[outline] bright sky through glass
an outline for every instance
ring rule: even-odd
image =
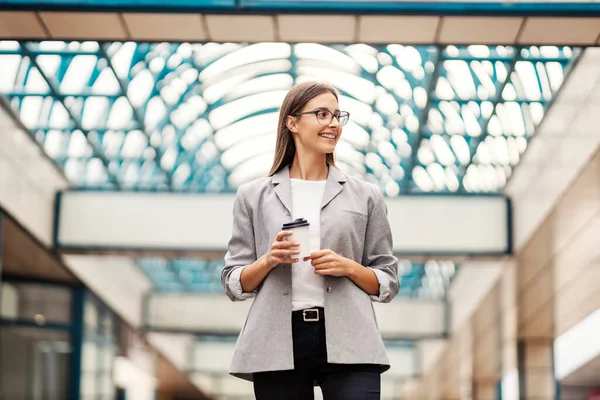
[[[457,193],[465,192],[492,193],[501,191],[521,157],[580,49],[564,47],[449,46],[445,47],[389,45],[323,45],[311,43],[204,44],[174,43],[20,42],[0,41],[0,91],[49,156],[63,169],[73,186],[93,189],[204,192],[234,191],[240,184],[265,175],[272,163],[279,106],[292,84],[309,80],[328,80],[341,91],[340,108],[352,113],[336,152],[336,160],[343,171],[378,184],[386,196],[426,192]]]

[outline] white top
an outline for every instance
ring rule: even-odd
[[[311,252],[320,250],[320,220],[321,204],[326,181],[312,181],[297,179],[291,179],[292,205],[292,213],[293,219],[300,218],[304,218],[309,222],[310,246]],[[315,307],[324,307],[325,289],[324,277],[314,273],[314,268],[310,261],[303,261],[301,260],[297,263],[292,264],[292,310],[295,311]]]

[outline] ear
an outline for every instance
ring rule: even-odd
[[[289,130],[294,133],[297,131],[297,121],[296,117],[295,117],[288,115],[286,121],[286,125]]]

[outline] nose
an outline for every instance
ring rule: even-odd
[[[339,119],[338,118],[340,117],[332,116],[331,121],[329,125],[329,126],[333,128],[337,128],[341,126]]]

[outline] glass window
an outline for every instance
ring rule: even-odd
[[[5,282],[1,284],[0,317],[6,319],[19,319],[23,320],[34,321],[40,325],[43,325],[48,322],[59,323],[71,323],[72,293],[69,288],[60,286],[53,286],[41,284]]]
[[[26,42],[0,41],[0,65],[4,66],[0,82],[0,90],[46,152],[62,167],[72,186],[113,190],[141,190],[205,192],[232,192],[243,183],[266,175],[273,159],[278,109],[287,91],[296,83],[326,79],[340,90],[340,108],[350,112],[350,119],[336,150],[336,164],[347,173],[378,185],[385,195],[393,197],[406,193],[500,193],[580,53],[580,47],[444,46],[385,44],[330,45],[313,43],[210,43],[206,44],[170,43]],[[54,95],[39,96],[49,92],[47,77],[54,77]],[[37,53],[35,66],[28,59],[31,52]],[[71,118],[73,114],[80,115],[80,122]]]
[[[85,299],[84,310],[85,328],[82,357],[81,380],[81,400],[94,400],[115,399],[116,389],[113,377],[113,366],[118,350],[117,342],[119,321],[112,312],[91,294],[87,293]]]
[[[58,400],[69,398],[70,366],[71,354],[70,337],[67,332],[34,327],[18,327],[0,326],[0,397],[4,399]]]
[[[102,322],[103,336],[112,342],[116,341],[115,322],[113,315],[106,311],[102,317]]]
[[[96,332],[98,328],[99,324],[99,319],[97,305],[92,301],[85,301],[84,311],[84,315],[85,325],[86,331],[91,331]]]
[[[98,389],[99,398],[103,400],[111,400],[115,398],[115,385],[113,381],[113,367],[116,357],[116,346],[112,343],[107,343],[102,349],[102,355],[100,358],[100,362],[98,374]]]
[[[97,359],[98,347],[92,334],[86,333],[84,340],[82,351],[81,376],[81,400],[95,399],[96,387],[97,363]]]

